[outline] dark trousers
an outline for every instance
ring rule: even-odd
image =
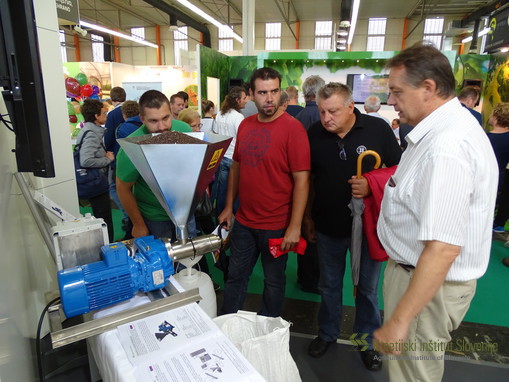
[[[342,318],[343,296],[343,279],[346,266],[346,260],[347,250],[351,250],[350,245],[350,238],[335,238],[317,232],[317,239],[320,267],[320,278],[319,287],[322,299],[318,315],[319,337],[326,341],[334,341],[339,337]],[[370,259],[367,243],[364,238],[361,249],[359,279],[357,294],[355,301],[356,309],[353,333],[368,334],[366,340],[372,348],[373,332],[381,326],[381,320],[378,302],[378,285],[382,263]]]
[[[112,215],[110,198],[109,191],[89,199],[92,209],[94,217],[103,219],[107,226],[109,239],[110,243],[114,241],[114,235]]]
[[[304,255],[298,255],[297,258],[298,266],[297,273],[298,279],[298,283],[302,290],[307,291],[313,291],[318,289],[319,276],[320,276],[318,255],[317,244],[308,241],[306,250]]]
[[[285,273],[288,254],[275,258],[269,253],[268,238],[279,238],[284,235],[285,229],[275,230],[265,230],[249,228],[236,221],[230,235],[230,254],[228,276],[224,291],[224,299],[221,314],[234,313],[242,309],[247,292],[248,282],[260,254],[264,273],[264,285],[262,306],[258,313],[265,316],[276,317],[280,316],[285,294]]]
[[[501,184],[499,188],[500,191],[497,198],[497,213],[494,222],[494,226],[504,226],[506,222],[509,218],[509,170],[505,170],[504,176],[500,178]]]

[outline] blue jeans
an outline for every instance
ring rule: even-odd
[[[123,217],[123,222],[127,221],[128,219],[129,218],[120,201],[116,190],[116,182],[115,171],[113,171],[110,167],[109,176],[109,193],[110,197],[114,202],[122,213]]]
[[[284,235],[285,229],[275,230],[265,230],[249,228],[236,221],[233,226],[230,238],[231,242],[228,275],[224,291],[224,299],[221,314],[235,313],[242,308],[246,296],[249,278],[260,254],[264,273],[264,285],[262,306],[258,314],[271,317],[276,317],[280,316],[285,294],[285,273],[288,254],[275,258],[269,253],[268,238],[279,238]]]
[[[220,215],[224,208],[226,203],[226,199],[228,184],[228,179],[231,166],[233,162],[230,158],[223,157],[223,158],[215,175],[215,180],[212,189],[212,199],[215,200],[215,209],[216,217]],[[237,210],[239,205],[238,198],[237,198],[234,204],[234,214]]]
[[[326,341],[335,341],[339,336],[342,317],[342,297],[343,280],[347,250],[350,249],[350,238],[335,238],[317,232],[317,240],[320,269],[319,287],[322,300],[318,314],[319,336]],[[377,294],[381,268],[382,263],[372,260],[369,255],[367,243],[365,237],[362,244],[359,282],[355,301],[356,309],[356,315],[353,329],[354,333],[369,333],[366,339],[372,349],[373,332],[381,326],[381,320]]]

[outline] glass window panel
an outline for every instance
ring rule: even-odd
[[[442,43],[442,35],[425,35],[423,39],[425,41],[431,42],[437,49],[441,49]]]
[[[60,47],[62,59],[63,62],[67,62],[66,42],[65,34],[63,30],[60,30],[59,33],[60,43]]]
[[[387,19],[385,18],[370,18],[368,22],[368,35],[381,35],[385,34],[386,29],[386,25]]]
[[[368,36],[367,41],[367,45],[366,50],[369,51],[383,51],[384,49],[384,45],[385,37],[383,36]]]
[[[315,50],[331,50],[331,37],[316,37],[315,40]]]
[[[92,46],[93,61],[96,62],[104,62],[104,42],[103,44],[104,38],[101,36],[91,34]]]
[[[221,38],[231,38],[231,35],[226,28],[219,28],[218,31],[218,37]],[[230,28],[231,29],[233,30],[233,28],[231,25]]]
[[[444,18],[435,18],[433,19],[426,19],[425,21],[424,30],[424,34],[441,34],[443,31]]]
[[[317,21],[315,25],[315,36],[331,36],[332,34],[332,21]]]
[[[181,61],[180,52],[181,49],[186,50],[188,50],[188,41],[186,40],[175,40],[174,43],[174,49],[175,61],[175,65],[180,65]]]
[[[266,30],[265,37],[268,38],[272,38],[281,37],[281,23],[266,23]]]
[[[145,29],[144,27],[141,27],[137,28],[131,28],[131,36],[137,38],[144,40],[145,38]]]
[[[182,26],[184,27],[180,27],[176,30],[173,33],[174,40],[187,40],[188,31],[188,27],[186,26]]]
[[[265,43],[265,49],[268,50],[280,50],[281,48],[281,39],[279,38],[266,38]]]
[[[233,39],[220,39],[219,42],[219,51],[233,51]]]

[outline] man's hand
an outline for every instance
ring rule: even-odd
[[[306,216],[303,220],[303,225],[302,232],[305,239],[310,242],[315,243],[317,239],[316,238],[316,233],[314,223],[312,219]]]
[[[146,225],[144,224],[133,224],[132,235],[134,238],[146,236],[150,235],[150,233]]]
[[[384,354],[393,354],[397,355],[401,354],[402,343],[408,338],[409,324],[397,323],[395,319],[392,318],[380,328],[374,332],[374,346],[376,350]]]
[[[358,199],[367,197],[371,192],[367,179],[363,177],[359,179],[355,176],[351,176],[353,177],[347,182],[352,185],[351,186],[352,190],[352,197],[356,198]]]
[[[114,154],[113,152],[109,151],[108,150],[105,154],[105,158],[106,157],[112,161],[115,159]]]
[[[289,250],[299,243],[300,235],[301,231],[300,227],[296,228],[293,228],[289,226],[286,231],[282,242],[280,246],[282,251],[286,251]]]
[[[231,208],[227,207],[225,207],[217,219],[219,224],[224,223],[222,222],[226,223],[224,227],[226,230],[230,230],[233,217],[233,212]]]

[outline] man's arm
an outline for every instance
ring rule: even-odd
[[[148,236],[150,233],[144,221],[140,211],[138,207],[137,202],[132,191],[132,187],[134,186],[135,182],[125,182],[121,180],[117,177],[116,182],[117,193],[121,203],[126,212],[133,223],[132,236],[137,237]]]
[[[294,183],[292,202],[292,212],[290,222],[286,230],[281,246],[281,250],[285,251],[290,249],[297,244],[300,238],[303,216],[306,208],[309,191],[309,187],[310,171],[299,171],[295,172],[292,172]]]
[[[233,216],[233,206],[238,193],[238,188],[240,167],[237,161],[233,160],[230,170],[228,178],[228,183],[227,192],[224,210],[220,214],[218,218],[218,222],[221,223],[225,222],[226,224],[225,228],[228,230],[231,228],[231,224]]]
[[[315,243],[316,241],[316,233],[314,223],[312,219],[312,209],[315,196],[314,183],[314,177],[312,174],[310,177],[309,193],[303,218],[302,229],[303,236],[310,242]]]
[[[375,342],[380,344],[379,349],[390,348],[382,346],[385,342],[392,344],[404,341],[407,339],[409,328],[412,321],[435,295],[442,285],[451,266],[460,252],[461,247],[437,241],[427,241],[417,263],[414,273],[407,290],[401,298],[392,315],[381,328],[374,332]],[[399,351],[393,351],[394,354],[399,354]]]

